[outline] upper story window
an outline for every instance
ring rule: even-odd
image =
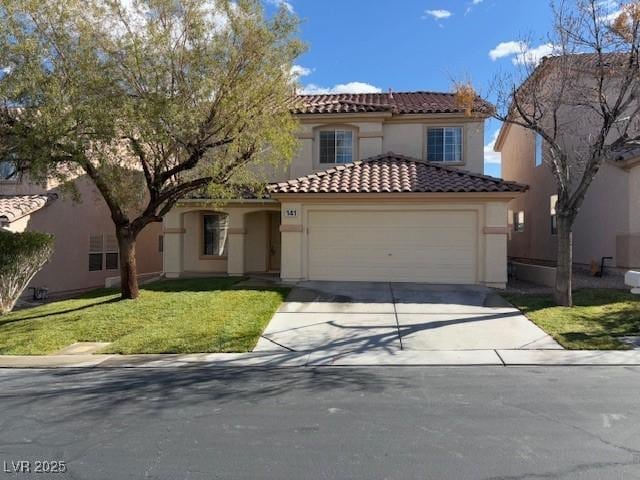
[[[17,181],[18,179],[18,171],[17,166],[15,161],[11,159],[2,159],[0,162],[0,181],[8,182]]]
[[[353,162],[353,132],[348,130],[323,130],[319,132],[319,161],[322,164],[349,163]]]
[[[540,166],[543,162],[543,139],[541,135],[537,133],[535,135],[535,166]]]
[[[427,130],[426,153],[427,160],[431,162],[463,162],[463,157],[462,155],[463,149],[462,141],[463,137],[463,127],[429,127]]]
[[[206,214],[202,216],[203,226],[203,246],[202,255],[209,256],[227,256],[227,240],[228,218],[227,214]]]

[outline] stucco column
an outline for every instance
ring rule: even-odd
[[[183,273],[183,239],[185,231],[183,223],[183,216],[181,210],[175,207],[166,214],[163,219],[163,272],[167,278],[177,278]]]
[[[483,229],[485,252],[484,276],[483,283],[488,286],[498,288],[505,288],[507,281],[507,236],[508,232],[507,219],[507,203],[487,203],[485,207],[485,224]]]
[[[303,243],[305,232],[302,208],[302,204],[298,203],[281,203],[281,227],[280,225],[282,251],[281,260],[281,278],[286,281],[296,281],[304,279],[303,248]]]
[[[227,270],[228,274],[232,276],[242,276],[245,272],[245,257],[244,253],[245,247],[246,230],[245,223],[245,215],[243,211],[237,211],[232,209],[229,210],[228,239]]]

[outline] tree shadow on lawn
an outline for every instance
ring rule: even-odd
[[[208,277],[204,278],[158,280],[141,286],[140,291],[175,293],[186,292],[246,291],[266,291],[279,293],[283,300],[290,291],[289,287],[278,286],[268,287],[234,286],[243,278],[219,277]],[[119,289],[98,288],[71,298],[55,300],[41,305],[18,309],[13,313],[19,317],[3,320],[0,316],[0,326],[16,322],[43,318],[77,312],[101,305],[124,301],[120,296],[86,304],[73,308],[69,308],[27,316],[20,316],[20,313],[26,313],[34,309],[49,308],[57,302],[78,301],[105,298],[103,297],[119,294]]]
[[[12,318],[4,320],[0,317],[0,327],[12,323],[29,320],[39,319],[81,311],[97,306],[107,304],[115,303],[121,301],[121,298],[117,297],[91,303],[83,305],[78,307],[52,311],[47,313],[37,314],[30,316],[19,316],[16,318]],[[22,309],[15,312],[27,311],[31,309]],[[77,300],[81,298],[78,297],[72,300]],[[95,296],[99,298],[105,295]],[[31,308],[40,308],[40,306]],[[93,298],[92,296],[87,298]]]
[[[623,303],[630,302],[638,305],[632,305],[616,312],[629,313],[638,313],[640,318],[640,297],[631,294],[625,290],[603,289],[582,289],[574,291],[574,307],[603,307],[610,304]],[[512,304],[520,308],[523,313],[535,312],[547,308],[563,308],[557,306],[550,294],[514,294],[506,293],[502,296]]]

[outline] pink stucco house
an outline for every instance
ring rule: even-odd
[[[599,266],[603,261],[609,268],[618,268],[622,271],[640,268],[640,136],[640,131],[631,129],[628,133],[628,141],[616,149],[603,164],[588,191],[575,223],[573,231],[574,262],[579,265],[589,266],[593,263]],[[497,138],[494,149],[502,154],[502,174],[506,180],[524,183],[530,186],[529,190],[509,203],[509,223],[508,254],[514,261],[523,260],[530,264],[553,265],[556,258],[556,241],[555,218],[556,186],[549,164],[546,160],[547,151],[540,136],[518,125],[504,124]],[[576,107],[567,107],[562,110],[559,121],[568,128],[564,142],[570,147],[590,133],[595,136],[594,123],[585,118],[584,111]],[[589,69],[593,67],[594,55],[583,54],[571,56],[579,88],[590,81]],[[549,284],[553,282],[553,272],[544,273],[544,268],[539,268],[536,274],[537,279]],[[554,68],[553,59],[545,59],[537,70]],[[609,141],[616,140],[615,131]],[[575,135],[572,127],[579,130]]]
[[[119,276],[119,258],[113,223],[108,208],[88,177],[79,177],[74,180],[81,200],[76,203],[51,182],[44,186],[30,182],[27,174],[17,172],[12,160],[1,160],[0,165],[0,228],[15,232],[30,230],[48,232],[55,236],[54,254],[52,258],[31,282],[30,286],[48,289],[50,293],[60,294],[104,286],[106,279]],[[138,242],[138,272],[143,275],[159,274],[162,270],[161,233],[161,224],[151,224],[143,231]]]

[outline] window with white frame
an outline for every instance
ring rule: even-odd
[[[427,127],[426,150],[426,155],[427,161],[434,162],[463,162],[463,127]]]
[[[225,214],[206,214],[202,216],[203,226],[203,249],[202,254],[206,256],[227,256],[227,242],[228,216]]]
[[[535,135],[535,165],[538,166],[542,164],[543,162],[543,139],[541,135],[537,133]]]
[[[550,212],[551,232],[552,236],[557,234],[557,220],[556,207],[558,199],[558,195],[552,195],[550,198]]]
[[[323,130],[319,132],[319,163],[324,164],[335,164],[351,163],[353,160],[353,132],[349,130],[338,130]]]
[[[514,230],[516,232],[524,232],[525,224],[525,212],[523,211],[516,211],[518,212],[514,212],[513,220]]]

